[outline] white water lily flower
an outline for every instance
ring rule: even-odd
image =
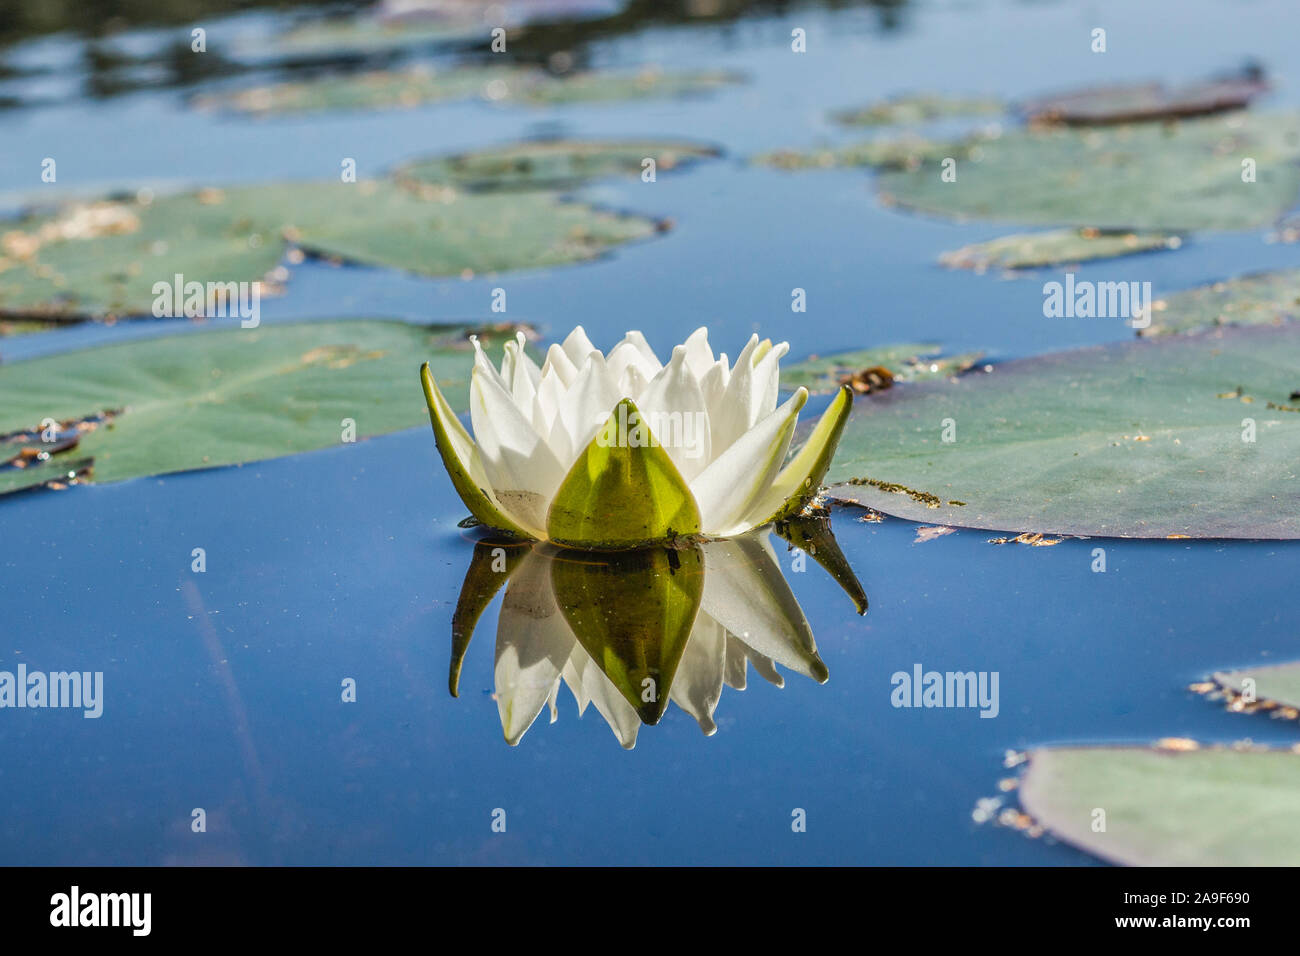
[[[778,408],[779,362],[789,347],[752,336],[732,366],[724,353],[716,358],[701,327],[662,364],[639,331],[630,332],[606,355],[595,349],[580,326],[559,345],[551,345],[541,368],[526,354],[523,332],[507,344],[500,368],[493,367],[476,338],[470,395],[472,438],[442,395],[426,363],[421,374],[438,450],[460,497],[479,522],[517,536],[588,549],[624,549],[682,537],[728,538],[797,513],[819,489],[851,407],[851,391],[842,388],[797,455],[783,466],[799,414],[809,394],[802,386]]]

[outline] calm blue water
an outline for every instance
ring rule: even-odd
[[[465,659],[458,700],[446,692],[451,616],[473,545],[426,428],[335,449],[237,468],[0,499],[0,668],[104,670],[107,698],[99,721],[66,711],[0,712],[0,863],[53,863],[1085,863],[1073,849],[971,822],[975,801],[995,793],[1005,750],[1065,741],[1145,741],[1166,736],[1295,743],[1294,726],[1227,713],[1184,689],[1212,669],[1300,658],[1300,604],[1293,585],[1300,544],[1067,541],[1053,548],[997,547],[969,530],[917,545],[910,523],[860,524],[854,511],[836,512],[835,529],[872,602],[863,618],[820,569],[788,574],[831,674],[825,686],[792,674],[780,690],[751,673],[747,691],[724,690],[710,739],[675,705],[625,753],[593,708],[581,720],[566,689],[555,725],[541,718],[514,749],[504,743],[493,690],[494,601]],[[929,340],[1005,358],[1128,337],[1118,322],[1042,319],[1040,278],[1007,281],[937,268],[937,253],[1005,231],[998,223],[956,225],[879,209],[864,171],[785,174],[744,164],[758,150],[853,139],[824,120],[824,111],[915,88],[1021,96],[1077,82],[1196,77],[1256,56],[1276,75],[1276,103],[1296,105],[1300,68],[1291,54],[1300,12],[1292,3],[1023,3],[911,4],[888,31],[873,10],[798,10],[787,18],[651,31],[596,45],[594,62],[739,69],[750,83],[705,99],[541,110],[471,104],[268,122],[190,113],[174,91],[0,113],[0,175],[8,204],[39,194],[40,158],[58,157],[60,191],[334,176],[344,155],[373,173],[414,155],[502,142],[543,132],[579,136],[681,136],[721,144],[727,157],[644,183],[597,183],[584,197],[676,220],[672,233],[594,263],[538,274],[438,282],[314,263],[297,268],[286,297],[263,303],[263,322],[371,314],[425,321],[486,318],[493,286],[508,289],[510,315],[558,336],[580,321],[602,347],[639,327],[663,350],[702,323],[732,353],[751,329],[791,341],[794,355],[878,342]],[[1181,251],[1088,267],[1094,278],[1148,280],[1164,291],[1246,271],[1295,265],[1300,247],[1266,244],[1257,233],[1198,237]],[[969,710],[897,710],[890,705],[890,675],[920,662],[926,669],[999,671],[1001,714],[988,721]],[[0,341],[5,360],[189,326],[147,321]],[[1091,26],[1107,27],[1111,53],[1087,53]],[[808,30],[810,54],[789,54],[791,27]],[[808,315],[788,311],[793,286],[808,290]],[[207,810],[208,833],[189,832],[193,807]],[[207,549],[207,573],[190,573],[192,548]],[[807,833],[791,833],[791,809],[807,810]],[[1097,545],[1107,548],[1107,574],[1089,570]],[[357,680],[357,702],[340,702],[340,681]],[[493,809],[507,810],[507,832],[491,832]]]

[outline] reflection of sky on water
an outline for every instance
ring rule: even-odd
[[[480,636],[466,652],[458,701],[446,692],[450,621],[473,543],[454,527],[464,513],[437,461],[430,432],[420,429],[289,460],[0,501],[8,548],[0,562],[0,667],[103,669],[106,714],[96,722],[65,712],[0,713],[0,860],[7,862],[704,862],[1057,863],[1083,860],[1075,851],[970,823],[975,799],[994,793],[1004,750],[1043,742],[1183,736],[1293,743],[1292,727],[1226,713],[1183,689],[1214,668],[1299,658],[1294,544],[1068,541],[1053,548],[995,547],[968,531],[917,546],[905,522],[863,525],[837,510],[836,536],[872,599],[863,618],[815,565],[796,575],[776,548],[831,676],[825,687],[803,677],[723,695],[712,738],[675,706],[625,754],[597,715],[568,712],[514,749],[501,744],[493,641]],[[758,149],[850,137],[826,124],[821,111],[912,88],[1024,94],[1083,80],[1196,76],[1254,54],[1279,75],[1278,102],[1295,104],[1294,7],[1259,3],[1248,18],[1229,4],[988,4],[919,6],[888,36],[863,13],[797,13],[798,25],[824,29],[824,53],[797,60],[787,52],[789,20],[650,34],[596,48],[597,59],[743,69],[753,83],[706,99],[547,111],[465,104],[403,112],[258,122],[186,113],[169,92],[1,115],[0,183],[36,182],[41,156],[59,156],[60,188],[335,176],[341,155],[374,172],[417,154],[497,142],[543,131],[579,135],[682,135],[722,143],[730,157],[658,179],[598,184],[585,192],[601,201],[675,219],[674,232],[596,263],[542,274],[437,282],[309,263],[298,269],[285,298],[263,303],[263,321],[371,313],[425,320],[486,317],[492,286],[508,288],[511,316],[562,333],[579,318],[603,348],[637,326],[660,348],[708,322],[720,347],[757,327],[803,354],[870,342],[933,339],[1006,357],[1127,336],[1117,324],[1042,319],[1040,284],[937,269],[938,252],[1002,232],[1000,224],[956,225],[878,209],[865,172],[786,175],[740,162]],[[1296,247],[1268,246],[1256,233],[1196,238],[1183,251],[1089,267],[1093,278],[1150,280],[1159,291],[1252,269],[1294,265]],[[1001,714],[892,709],[889,675],[919,662],[927,668],[1000,671]],[[4,358],[178,328],[154,322],[0,342]],[[1111,30],[1107,59],[1075,52],[1096,17]],[[191,808],[206,807],[210,831],[201,839],[188,832]],[[789,313],[791,287],[809,289],[809,314]],[[207,548],[207,574],[190,574],[190,550]],[[358,703],[339,703],[340,680],[357,679]],[[808,833],[790,833],[792,808],[808,810]],[[1089,572],[1095,546],[1107,547],[1108,573]],[[490,833],[493,808],[509,811],[508,833]]]

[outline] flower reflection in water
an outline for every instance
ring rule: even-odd
[[[516,745],[544,708],[557,720],[559,685],[566,684],[576,699],[580,715],[593,704],[626,749],[634,747],[641,724],[657,724],[671,701],[695,718],[706,735],[716,732],[713,716],[724,686],[745,690],[748,666],[779,688],[785,682],[776,665],[823,683],[828,677],[807,620],[783,574],[767,528],[736,538],[673,549],[660,547],[621,552],[571,551],[547,544],[484,540],[477,543],[454,616],[450,691],[457,696],[461,665],[479,617],[504,583],[506,590],[498,619],[495,658],[495,694],[506,740]],[[775,526],[775,532],[816,560],[841,584],[861,614],[866,611],[866,596],[834,540],[825,518],[805,518]]]

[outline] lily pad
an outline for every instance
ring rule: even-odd
[[[1103,125],[1176,119],[1244,109],[1252,100],[1271,89],[1259,73],[1249,71],[1243,74],[1170,88],[1158,83],[1121,84],[1056,94],[1026,103],[1020,110],[1032,123],[1058,123],[1070,125]]]
[[[932,149],[916,169],[886,169],[876,180],[883,201],[959,219],[989,219],[1033,224],[1072,225],[1098,228],[1181,232],[1202,229],[1250,229],[1268,225],[1296,202],[1300,189],[1300,116],[1293,113],[1262,113],[1100,129],[1036,128],[1015,131]],[[958,158],[955,181],[945,182],[937,154]],[[1256,182],[1242,182],[1243,159],[1255,160]]]
[[[1001,115],[1005,110],[1005,104],[996,98],[986,97],[956,97],[931,94],[909,94],[870,104],[866,106],[836,113],[833,117],[840,123],[856,126],[877,126],[916,125],[951,117]]]
[[[1295,795],[1300,786],[1300,754],[1286,751],[1256,751],[1221,748],[1178,750],[1126,747],[1065,747],[1034,750],[1019,788],[1020,801],[1026,812],[1060,839],[1110,862],[1131,865],[1196,866],[1292,866],[1300,856],[1300,821],[1295,812]],[[1098,809],[1104,812],[1104,830],[1094,829]]]
[[[1272,325],[1300,319],[1300,270],[1284,270],[1253,275],[1194,288],[1164,296],[1153,303],[1152,324],[1139,332],[1146,337],[1184,332],[1226,325]]]
[[[530,0],[500,4],[467,3],[460,0],[422,1],[415,5],[395,5],[389,10],[383,4],[354,15],[308,19],[267,42],[251,45],[246,52],[258,55],[334,58],[342,56],[380,53],[428,45],[465,43],[477,40],[487,42],[494,27],[505,27],[511,37],[523,31],[528,23],[544,20],[568,22],[611,15],[622,5],[612,0]]]
[[[277,83],[228,93],[200,96],[193,101],[198,108],[231,110],[253,114],[281,114],[331,110],[369,110],[385,108],[404,108],[474,98],[539,105],[671,97],[703,93],[740,81],[737,75],[720,71],[668,72],[656,69],[638,71],[594,71],[555,75],[530,67],[503,65],[499,66],[462,66],[438,72],[428,67],[325,76],[309,80]]]
[[[259,187],[255,196],[243,196],[244,202],[262,202],[265,213],[282,223],[290,242],[311,253],[354,263],[400,269],[428,277],[543,268],[595,258],[613,246],[653,236],[663,229],[661,224],[644,217],[601,210],[542,191],[515,194],[459,193],[453,190],[435,191],[428,197],[387,181],[351,184],[293,184],[276,187]]]
[[[202,284],[262,281],[284,256],[286,240],[307,252],[350,262],[435,276],[548,267],[593,258],[612,246],[654,235],[660,226],[646,218],[603,211],[541,191],[511,196],[458,193],[450,188],[424,194],[383,180],[354,183],[293,183],[211,190],[157,199],[74,204],[47,216],[28,216],[0,237],[0,314],[92,317],[152,314],[155,282],[173,283],[175,274]],[[264,283],[261,295],[274,294],[276,283]]]
[[[882,384],[886,387],[894,381],[917,382],[957,375],[971,368],[982,357],[978,352],[952,356],[942,356],[940,346],[931,344],[901,344],[835,353],[827,356],[813,356],[783,368],[781,374],[781,387],[791,389],[803,386],[814,394],[835,392],[842,384],[854,384],[864,371],[881,368],[889,372],[889,381]],[[867,389],[855,388],[859,392]]]
[[[358,438],[420,425],[428,414],[412,389],[416,357],[427,357],[454,408],[466,408],[471,360],[464,326],[423,326],[380,320],[340,320],[172,335],[0,365],[0,434],[27,433],[26,446],[41,447],[31,434],[47,419],[60,424],[60,435],[75,423],[113,411],[112,419],[80,434],[77,445],[21,470],[21,475],[0,469],[0,493],[58,478],[76,462],[93,461],[93,481],[100,482],[249,462],[337,445],[344,439],[345,419],[353,419]]]
[[[427,184],[449,184],[472,190],[511,189],[564,189],[593,179],[614,175],[640,175],[646,158],[654,159],[656,172],[673,169],[700,159],[719,156],[717,148],[679,141],[580,141],[558,140],[521,143],[449,156],[432,157],[403,165],[394,174],[400,181]]]
[[[1253,682],[1253,699],[1260,702],[1269,702],[1293,708],[1300,708],[1300,662],[1291,662],[1283,664],[1260,666],[1231,671],[1216,672],[1212,679],[1221,687],[1236,694],[1242,694],[1252,687],[1247,681]]]
[[[172,282],[177,272],[194,281],[246,282],[263,281],[283,256],[283,246],[273,221],[263,214],[256,192],[245,202],[210,189],[148,202],[137,199],[68,204],[48,214],[32,214],[0,227],[0,314],[31,316],[81,317],[152,313],[155,281]],[[275,287],[268,282],[261,291],[270,295]]]
[[[992,269],[1018,270],[1112,258],[1146,252],[1179,248],[1182,240],[1179,236],[1158,232],[1135,233],[1123,230],[1060,229],[1041,232],[1016,234],[970,245],[942,254],[938,261],[946,266],[983,272]]]
[[[892,389],[858,400],[828,477],[835,497],[923,523],[1017,532],[1151,538],[1167,536],[1288,539],[1300,536],[1300,416],[1221,399],[1234,385],[1258,396],[1289,396],[1300,364],[1300,324],[1272,328],[1233,329],[1073,351],[1001,364],[990,374]]]
[[[805,151],[784,149],[760,154],[753,158],[754,163],[791,171],[815,169],[866,167],[876,169],[914,170],[929,162],[939,163],[946,157],[965,158],[984,137],[981,133],[966,141],[957,143],[941,140],[934,140],[914,135],[875,139],[833,148],[824,148]]]

